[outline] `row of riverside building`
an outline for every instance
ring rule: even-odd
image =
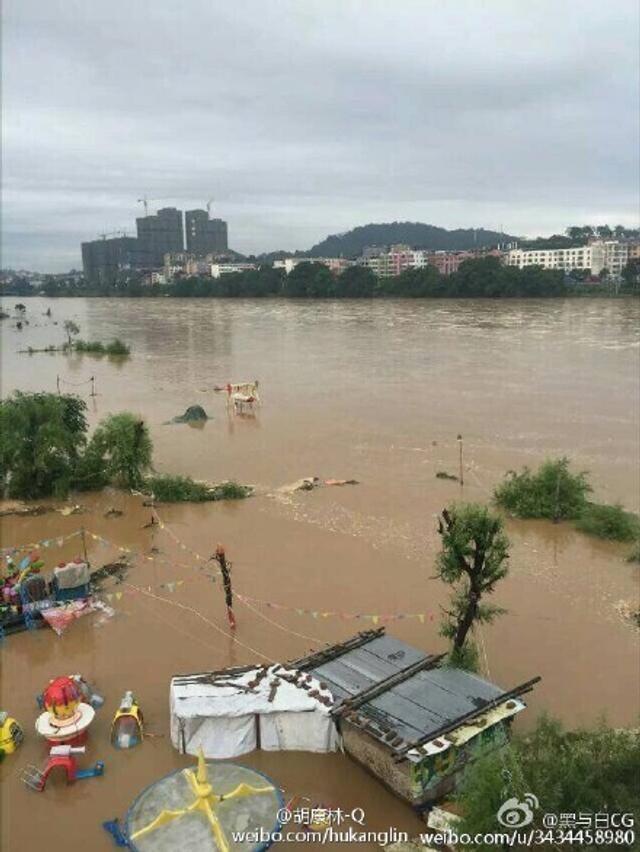
[[[414,249],[407,245],[394,245],[390,247],[367,247],[360,258],[295,257],[272,261],[273,268],[283,270],[287,275],[301,263],[318,263],[327,266],[334,275],[338,275],[349,266],[358,265],[367,267],[379,278],[398,276],[407,270],[435,267],[443,276],[456,272],[464,261],[487,257],[496,257],[506,265],[521,268],[537,266],[547,269],[556,269],[568,273],[575,270],[588,271],[595,280],[605,269],[612,278],[619,278],[629,260],[640,259],[640,243],[622,240],[593,241],[581,246],[557,249],[484,248],[462,251],[433,251]],[[259,268],[260,262],[238,262],[211,254],[201,257],[189,252],[165,254],[164,269],[153,274],[153,283],[170,283],[179,277],[202,276],[218,278],[224,275]]]
[[[211,219],[207,210],[190,210],[185,213],[175,208],[162,208],[155,214],[136,218],[137,237],[102,235],[101,239],[83,243],[82,250],[84,276],[89,283],[111,283],[124,273],[141,272],[147,284],[169,284],[179,278],[194,276],[218,278],[223,275],[256,269],[261,263],[239,261],[236,253],[229,250],[227,223],[221,219]],[[434,267],[444,276],[456,272],[464,261],[486,257],[497,257],[506,265],[522,269],[535,266],[569,273],[575,270],[588,271],[594,279],[606,271],[609,276],[618,279],[629,260],[640,259],[640,242],[627,239],[602,240],[595,238],[583,244],[562,248],[520,248],[515,245],[460,251],[433,251],[413,248],[407,245],[377,246],[366,247],[358,259],[337,258],[295,257],[273,261],[273,267],[288,274],[302,262],[323,263],[335,276],[351,265],[365,266],[380,278],[398,276],[404,271]]]

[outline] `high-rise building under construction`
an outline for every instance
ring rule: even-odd
[[[137,231],[137,237],[138,265],[143,268],[153,268],[162,266],[165,254],[171,252],[178,252],[184,250],[182,211],[170,207],[159,209],[156,215],[147,215],[136,219]]]
[[[85,280],[95,283],[114,283],[121,274],[136,270],[147,272],[160,269],[164,264],[165,256],[184,252],[183,212],[173,207],[159,209],[156,214],[136,218],[137,238],[123,236],[113,239],[104,234],[102,239],[82,243],[82,255]],[[208,210],[188,210],[185,216],[187,252],[197,258],[224,253],[228,250],[227,223],[220,219],[210,219]]]
[[[222,253],[228,249],[227,236],[227,223],[220,219],[211,219],[207,210],[196,209],[185,212],[186,247],[187,251],[199,257],[212,253]]]

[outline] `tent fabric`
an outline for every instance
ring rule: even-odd
[[[226,718],[222,717],[211,718],[201,717],[182,719],[171,717],[171,733],[172,743],[180,752],[197,756],[201,748],[205,757],[219,759],[231,758],[251,752],[257,748],[257,736],[256,717],[252,715]]]
[[[216,675],[197,675],[173,678],[170,691],[171,735],[173,744],[179,751],[196,755],[201,747],[207,758],[218,759],[239,756],[260,747],[266,750],[305,750],[317,752],[334,751],[337,746],[337,733],[330,712],[334,700],[330,691],[309,675],[279,666],[258,667],[236,674],[229,672]]]
[[[328,715],[317,711],[299,713],[285,713],[267,714],[260,716],[260,740],[261,748],[267,751],[290,750],[301,750],[322,753],[335,751],[338,743],[338,737],[336,728],[332,718]]]
[[[59,588],[63,590],[75,588],[87,584],[90,580],[89,565],[85,562],[71,562],[61,566],[54,567],[54,576],[57,582]]]

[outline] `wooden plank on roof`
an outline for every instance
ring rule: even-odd
[[[351,650],[367,643],[374,639],[383,635],[385,630],[384,626],[376,629],[361,632],[352,638],[341,643],[337,643],[305,656],[289,662],[288,667],[303,670],[308,670],[330,660],[335,659],[347,653]]]
[[[352,709],[369,703],[374,697],[386,693],[393,694],[399,684],[410,679],[420,670],[437,665],[444,655],[440,655],[425,658],[402,669],[394,672],[384,679],[378,681],[346,701],[343,705],[331,712],[342,713],[348,708]]]

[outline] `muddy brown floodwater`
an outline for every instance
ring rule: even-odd
[[[92,427],[105,414],[126,409],[142,414],[152,429],[157,469],[212,480],[231,478],[256,485],[257,495],[243,502],[159,507],[166,529],[143,529],[150,516],[138,497],[112,491],[73,498],[87,509],[83,515],[2,518],[2,547],[56,537],[83,527],[113,543],[87,538],[93,566],[112,560],[124,546],[143,555],[158,547],[156,560],[137,558],[127,580],[164,600],[114,585],[105,588],[117,613],[107,622],[93,615],[77,621],[60,639],[49,629],[7,637],[0,652],[1,680],[0,706],[23,723],[28,738],[0,767],[2,786],[0,844],[8,852],[46,848],[50,852],[112,848],[99,823],[124,813],[140,789],[189,760],[175,753],[168,738],[168,686],[172,674],[264,659],[284,660],[373,625],[373,619],[353,619],[352,615],[425,614],[388,622],[387,631],[428,651],[443,650],[437,615],[447,593],[431,575],[438,546],[435,514],[453,500],[486,501],[506,470],[562,454],[590,473],[597,498],[638,510],[639,302],[626,300],[294,302],[276,301],[27,299],[28,325],[20,332],[11,319],[2,322],[2,390],[48,390],[78,391],[87,400]],[[605,717],[615,725],[636,724],[639,710],[638,634],[619,614],[620,601],[637,602],[639,567],[625,562],[627,547],[588,538],[564,524],[507,521],[512,546],[511,572],[494,597],[509,613],[483,632],[489,676],[505,688],[542,674],[519,725],[530,725],[541,711],[550,711],[571,726]],[[107,698],[91,731],[87,761],[105,760],[104,778],[49,786],[43,795],[25,791],[18,777],[24,764],[42,762],[46,750],[34,734],[35,697],[52,677],[81,671]],[[272,776],[287,791],[327,805],[365,808],[367,828],[417,831],[420,824],[410,811],[343,755],[253,753],[242,760]],[[132,357],[121,364],[85,355],[18,354],[16,350],[63,342],[62,321],[73,318],[86,339],[121,338],[132,347]],[[228,636],[221,587],[202,574],[194,551],[207,559],[219,541],[227,547],[237,592],[289,608],[236,605],[238,635]],[[132,752],[115,752],[107,742],[110,718],[126,688],[136,691],[153,737]],[[230,419],[213,385],[259,378],[263,404],[256,419]],[[278,487],[309,475],[357,479],[361,484],[286,495]],[[162,424],[196,403],[212,417],[202,428]],[[457,472],[457,433],[464,435],[465,487],[435,478],[437,470]],[[48,566],[78,554],[79,539],[43,551]],[[95,376],[97,396],[89,397],[89,377]],[[111,506],[123,511],[122,517],[104,517]],[[161,583],[184,581],[170,594]],[[205,620],[176,605],[195,608]]]

